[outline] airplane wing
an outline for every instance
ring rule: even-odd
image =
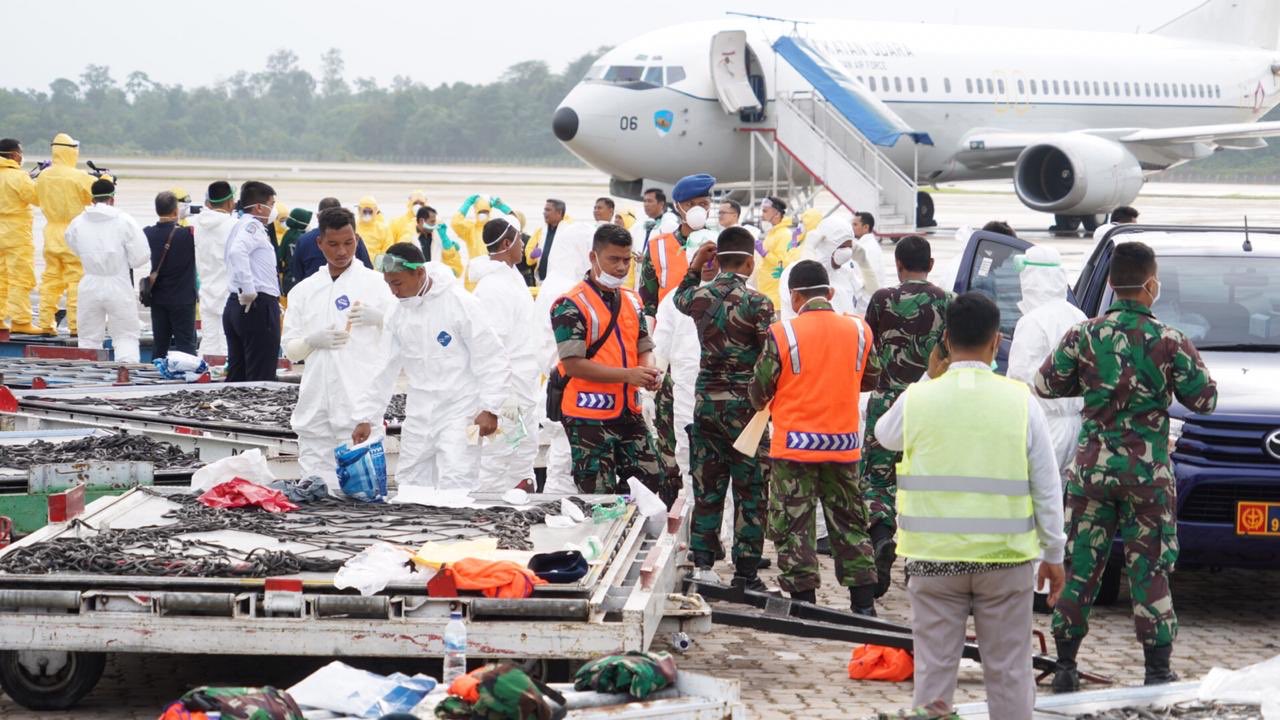
[[[1099,128],[1078,130],[1071,133],[1033,133],[1006,131],[998,129],[983,129],[972,132],[963,141],[964,145],[957,154],[957,159],[967,166],[977,168],[994,168],[1007,165],[1015,161],[1023,149],[1030,145],[1051,140],[1053,136],[1067,134],[1088,134],[1106,138],[1127,146],[1138,155],[1143,149],[1171,156],[1192,159],[1208,153],[1216,147],[1234,149],[1258,149],[1266,146],[1264,138],[1280,136],[1280,122],[1242,123],[1164,128]]]

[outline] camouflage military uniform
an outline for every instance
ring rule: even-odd
[[[954,295],[926,281],[907,281],[896,287],[879,289],[871,298],[865,318],[874,335],[875,352],[882,370],[878,384],[868,403],[864,451],[866,497],[871,525],[883,524],[896,529],[896,465],[902,454],[884,449],[875,438],[874,426],[909,385],[919,380],[927,369],[929,357],[935,346],[940,344],[945,322],[945,311]]]
[[[672,490],[662,483],[663,474],[657,458],[654,441],[641,415],[629,412],[625,408],[619,418],[605,421],[565,417],[563,423],[571,447],[573,479],[579,491],[585,493],[612,493],[619,490],[618,482],[632,476],[639,478],[649,488],[669,499]],[[586,323],[576,304],[563,296],[553,304],[551,311],[552,327],[560,360],[585,356],[588,344]],[[654,347],[644,320],[641,316],[637,354],[650,353]],[[614,292],[595,284],[588,273],[588,280],[602,297],[609,299]]]
[[[671,478],[679,479],[680,471],[676,455],[676,438],[675,433],[684,431],[674,427],[674,387],[672,377],[667,373],[660,389],[655,395],[654,421],[656,438],[655,439],[660,465],[669,482],[675,482]],[[641,263],[637,285],[637,292],[641,299],[645,314],[651,318],[656,317],[658,305],[660,301],[660,284],[650,255],[646,252]],[[678,229],[674,233],[675,239],[683,245],[686,241]]]
[[[1089,611],[1118,527],[1121,532],[1138,639],[1148,647],[1168,646],[1176,639],[1177,627],[1168,581],[1178,555],[1175,512],[1175,482],[1170,461],[1168,407],[1174,397],[1193,412],[1210,414],[1216,407],[1217,390],[1192,343],[1181,332],[1157,321],[1145,304],[1118,299],[1103,317],[1072,327],[1035,378],[1036,393],[1047,398],[1084,396],[1083,423],[1074,462],[1067,470],[1066,507],[1069,545],[1065,556],[1066,584],[1054,611],[1053,632],[1058,638],[1077,639],[1087,635]]]
[[[733,560],[760,558],[763,552],[765,503],[767,498],[767,438],[754,457],[746,457],[731,447],[755,412],[745,390],[774,318],[774,308],[768,297],[746,287],[745,279],[726,271],[702,287],[700,267],[689,271],[675,292],[674,307],[694,320],[701,346],[700,370],[695,387],[694,421],[690,435],[692,472],[695,494],[691,550],[721,555],[719,538],[725,495],[732,484],[735,514]]]
[[[805,592],[821,585],[815,538],[816,504],[821,500],[838,581],[846,587],[875,585],[877,577],[868,530],[867,510],[860,481],[860,463],[812,463],[772,459],[769,498],[769,534],[777,548],[781,588],[789,593]],[[755,368],[748,390],[751,401],[756,407],[764,406],[775,394],[782,367],[778,346],[771,332]],[[833,309],[826,301],[811,301],[803,312]],[[879,372],[879,359],[873,351],[868,356],[867,373]]]

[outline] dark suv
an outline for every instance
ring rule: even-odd
[[[1157,255],[1162,292],[1153,310],[1159,320],[1180,329],[1194,341],[1219,388],[1216,413],[1201,416],[1176,403],[1170,408],[1180,547],[1180,566],[1280,568],[1280,353],[1280,229],[1120,225],[1107,228],[1100,236],[1069,297],[1088,317],[1096,317],[1108,308],[1113,296],[1106,282],[1114,243],[1138,239],[1152,247]],[[1002,368],[1020,312],[1017,305],[1021,297],[1019,275],[1012,259],[1031,246],[1029,242],[980,230],[970,237],[957,274],[955,291],[977,290],[989,295],[999,304],[1005,340],[999,353]],[[1118,557],[1114,555],[1099,601],[1113,600],[1118,588]]]

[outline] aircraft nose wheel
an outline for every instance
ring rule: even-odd
[[[11,651],[0,651],[0,688],[16,702],[29,710],[64,710],[73,707],[96,686],[104,671],[106,657],[105,653],[70,652],[38,650]]]

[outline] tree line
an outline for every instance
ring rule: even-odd
[[[304,160],[493,160],[574,161],[550,132],[551,117],[557,105],[607,47],[576,58],[557,74],[542,60],[512,64],[497,81],[485,84],[452,83],[430,87],[399,75],[386,87],[367,77],[346,81],[341,50],[331,49],[322,54],[322,75],[318,78],[299,66],[298,54],[284,48],[271,54],[260,72],[240,71],[215,85],[189,88],[155,82],[137,70],[118,80],[107,65],[88,65],[77,80],[58,77],[46,90],[0,89],[0,136],[20,138],[31,154],[37,154],[57,132],[69,132],[94,154],[120,153],[165,156],[261,157],[276,156]]]

